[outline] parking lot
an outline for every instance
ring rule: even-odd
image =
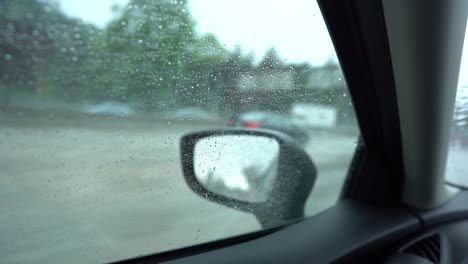
[[[224,123],[178,122],[146,119],[97,118],[71,116],[67,118],[47,115],[34,116],[17,114],[13,116],[2,113],[0,117],[0,206],[2,210],[0,217],[0,252],[3,263],[63,263],[65,258],[67,263],[100,263],[178,248],[261,229],[253,216],[206,201],[193,193],[183,180],[179,154],[179,138],[186,133],[197,130],[222,127]],[[306,213],[310,215],[329,207],[336,201],[355,147],[356,136],[330,131],[311,131],[311,140],[305,148],[318,168],[318,180],[306,206]]]

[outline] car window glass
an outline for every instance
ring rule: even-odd
[[[252,214],[209,201],[194,193],[184,180],[180,152],[181,137],[192,132],[210,129],[263,129],[282,133],[307,152],[317,168],[317,180],[305,206],[306,216],[314,215],[336,203],[355,149],[359,132],[344,78],[325,24],[316,2],[307,0],[280,1],[220,0],[79,0],[0,0],[0,169],[0,255],[3,263],[100,263],[171,250],[261,230],[261,226]],[[222,149],[238,159],[256,149],[271,153],[279,149],[258,147],[244,151],[240,147]],[[267,176],[275,164],[264,163],[261,172]],[[269,191],[252,200],[264,200]],[[203,144],[204,152],[210,152],[210,144]]]
[[[446,173],[446,178],[449,182],[468,187],[468,166],[466,162],[468,159],[468,77],[468,43],[467,34],[465,34],[465,39],[461,62],[458,85],[457,90],[453,117],[452,128]]]

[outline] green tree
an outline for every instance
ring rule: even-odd
[[[124,8],[122,16],[109,25],[100,44],[103,51],[104,62],[100,72],[108,72],[102,75],[100,82],[110,92],[108,96],[135,99],[143,103],[142,107],[147,110],[153,110],[166,107],[176,103],[174,94],[180,89],[187,86],[191,78],[187,65],[193,60],[190,51],[195,39],[194,34],[194,25],[187,10],[186,1],[167,1],[133,0]]]
[[[284,65],[278,53],[275,48],[269,48],[266,52],[263,58],[263,59],[260,63],[259,67],[265,69],[270,69],[270,70],[274,69],[278,69],[284,67]]]
[[[209,33],[197,38],[189,47],[191,60],[187,65],[188,74],[191,78],[189,81],[188,86],[178,91],[178,98],[180,105],[191,106],[197,106],[215,111],[217,110],[221,101],[221,91],[224,84],[220,74],[221,69],[231,55],[218,40],[214,34]]]
[[[45,10],[51,10],[51,7],[45,6],[37,1],[2,1],[0,4],[0,76],[0,94],[3,104],[9,104],[10,98],[12,94],[20,92],[31,92],[37,89],[37,83],[41,61],[52,48],[52,40],[48,37],[40,26],[36,21],[44,19]],[[51,15],[49,19],[55,19],[55,15]]]
[[[16,1],[0,1],[0,65],[1,79],[0,96],[7,105],[11,95],[19,93],[27,93],[31,95],[56,96],[69,99],[76,99],[86,96],[85,90],[92,78],[89,78],[92,72],[87,61],[89,56],[89,43],[98,32],[96,28],[65,16],[59,10],[56,6],[48,2],[33,0],[20,0]]]

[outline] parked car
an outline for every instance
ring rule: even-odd
[[[115,101],[107,101],[105,102],[104,102],[88,108],[86,112],[93,114],[103,114],[119,116],[129,116],[135,113],[135,112],[131,107],[124,103]]]
[[[233,127],[256,128],[270,129],[284,133],[288,135],[294,139],[298,144],[303,145],[309,141],[309,135],[308,131],[304,128],[298,125],[292,118],[287,115],[278,113],[262,111],[252,111],[243,113],[238,116],[233,116],[228,120],[227,125]]]
[[[212,121],[217,119],[216,115],[198,107],[184,107],[186,108],[181,108],[174,111],[168,112],[164,114],[164,117],[168,119],[179,120],[183,121],[190,120],[195,120]]]

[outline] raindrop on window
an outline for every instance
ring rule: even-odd
[[[14,24],[12,23],[8,23],[7,26],[8,30],[13,31],[15,28]]]
[[[11,61],[13,57],[11,56],[13,55],[6,53],[8,54],[4,54],[4,59],[7,61]]]

